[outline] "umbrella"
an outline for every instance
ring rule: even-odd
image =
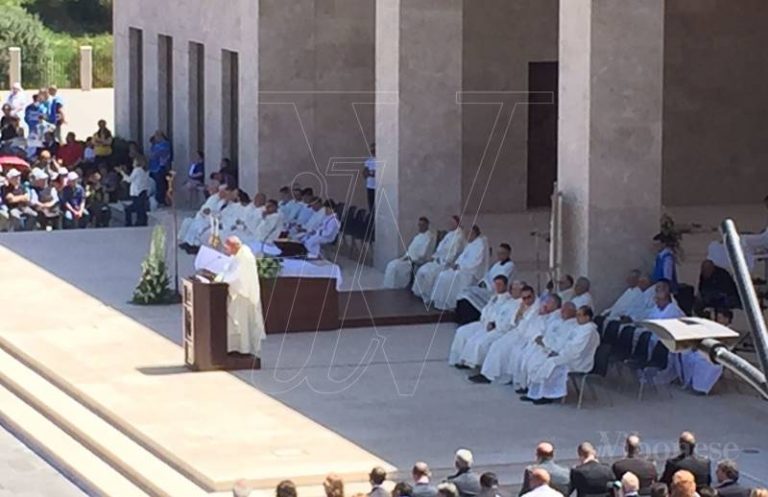
[[[30,165],[24,160],[16,156],[8,155],[0,156],[0,166],[2,166],[2,170],[5,172],[11,169],[16,169],[23,173],[30,169]]]

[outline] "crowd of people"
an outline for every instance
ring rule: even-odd
[[[689,432],[683,432],[678,439],[678,453],[664,461],[659,470],[653,460],[641,450],[641,438],[635,433],[626,438],[623,456],[608,464],[601,462],[594,445],[586,441],[578,445],[576,452],[578,463],[571,468],[560,464],[555,456],[555,446],[550,442],[540,442],[535,449],[535,462],[524,469],[519,493],[520,497],[655,497],[768,497],[768,490],[761,488],[751,488],[741,482],[738,464],[733,459],[722,459],[713,466],[711,459],[697,453],[695,436]],[[471,450],[461,449],[456,452],[454,460],[455,472],[440,483],[433,482],[429,464],[420,461],[413,465],[409,481],[389,482],[384,468],[374,467],[369,474],[371,489],[368,493],[357,493],[351,497],[501,497],[505,495],[496,474],[492,472],[477,473],[474,469],[474,458]],[[344,497],[344,482],[337,474],[329,474],[323,484],[326,497]],[[277,485],[274,497],[299,497],[296,484],[286,479]],[[233,497],[248,497],[252,492],[246,482],[238,481],[233,488]]]

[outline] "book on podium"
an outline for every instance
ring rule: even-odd
[[[252,355],[227,352],[227,319],[228,287],[227,283],[219,283],[200,275],[184,279],[182,293],[183,331],[183,344],[185,365],[195,371],[261,369],[261,359]]]

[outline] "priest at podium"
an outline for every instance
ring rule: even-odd
[[[224,246],[226,252],[230,257],[224,270],[216,277],[216,281],[227,283],[229,294],[227,310],[227,350],[230,353],[251,354],[260,358],[261,343],[265,336],[265,327],[260,296],[260,286],[256,259],[250,248],[244,245],[238,237],[232,236],[226,239]]]

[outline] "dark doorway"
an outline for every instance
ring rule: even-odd
[[[558,62],[530,62],[529,67],[529,105],[528,109],[527,174],[527,208],[547,207],[551,206],[551,196],[553,192],[553,185],[557,178],[558,112]]]

